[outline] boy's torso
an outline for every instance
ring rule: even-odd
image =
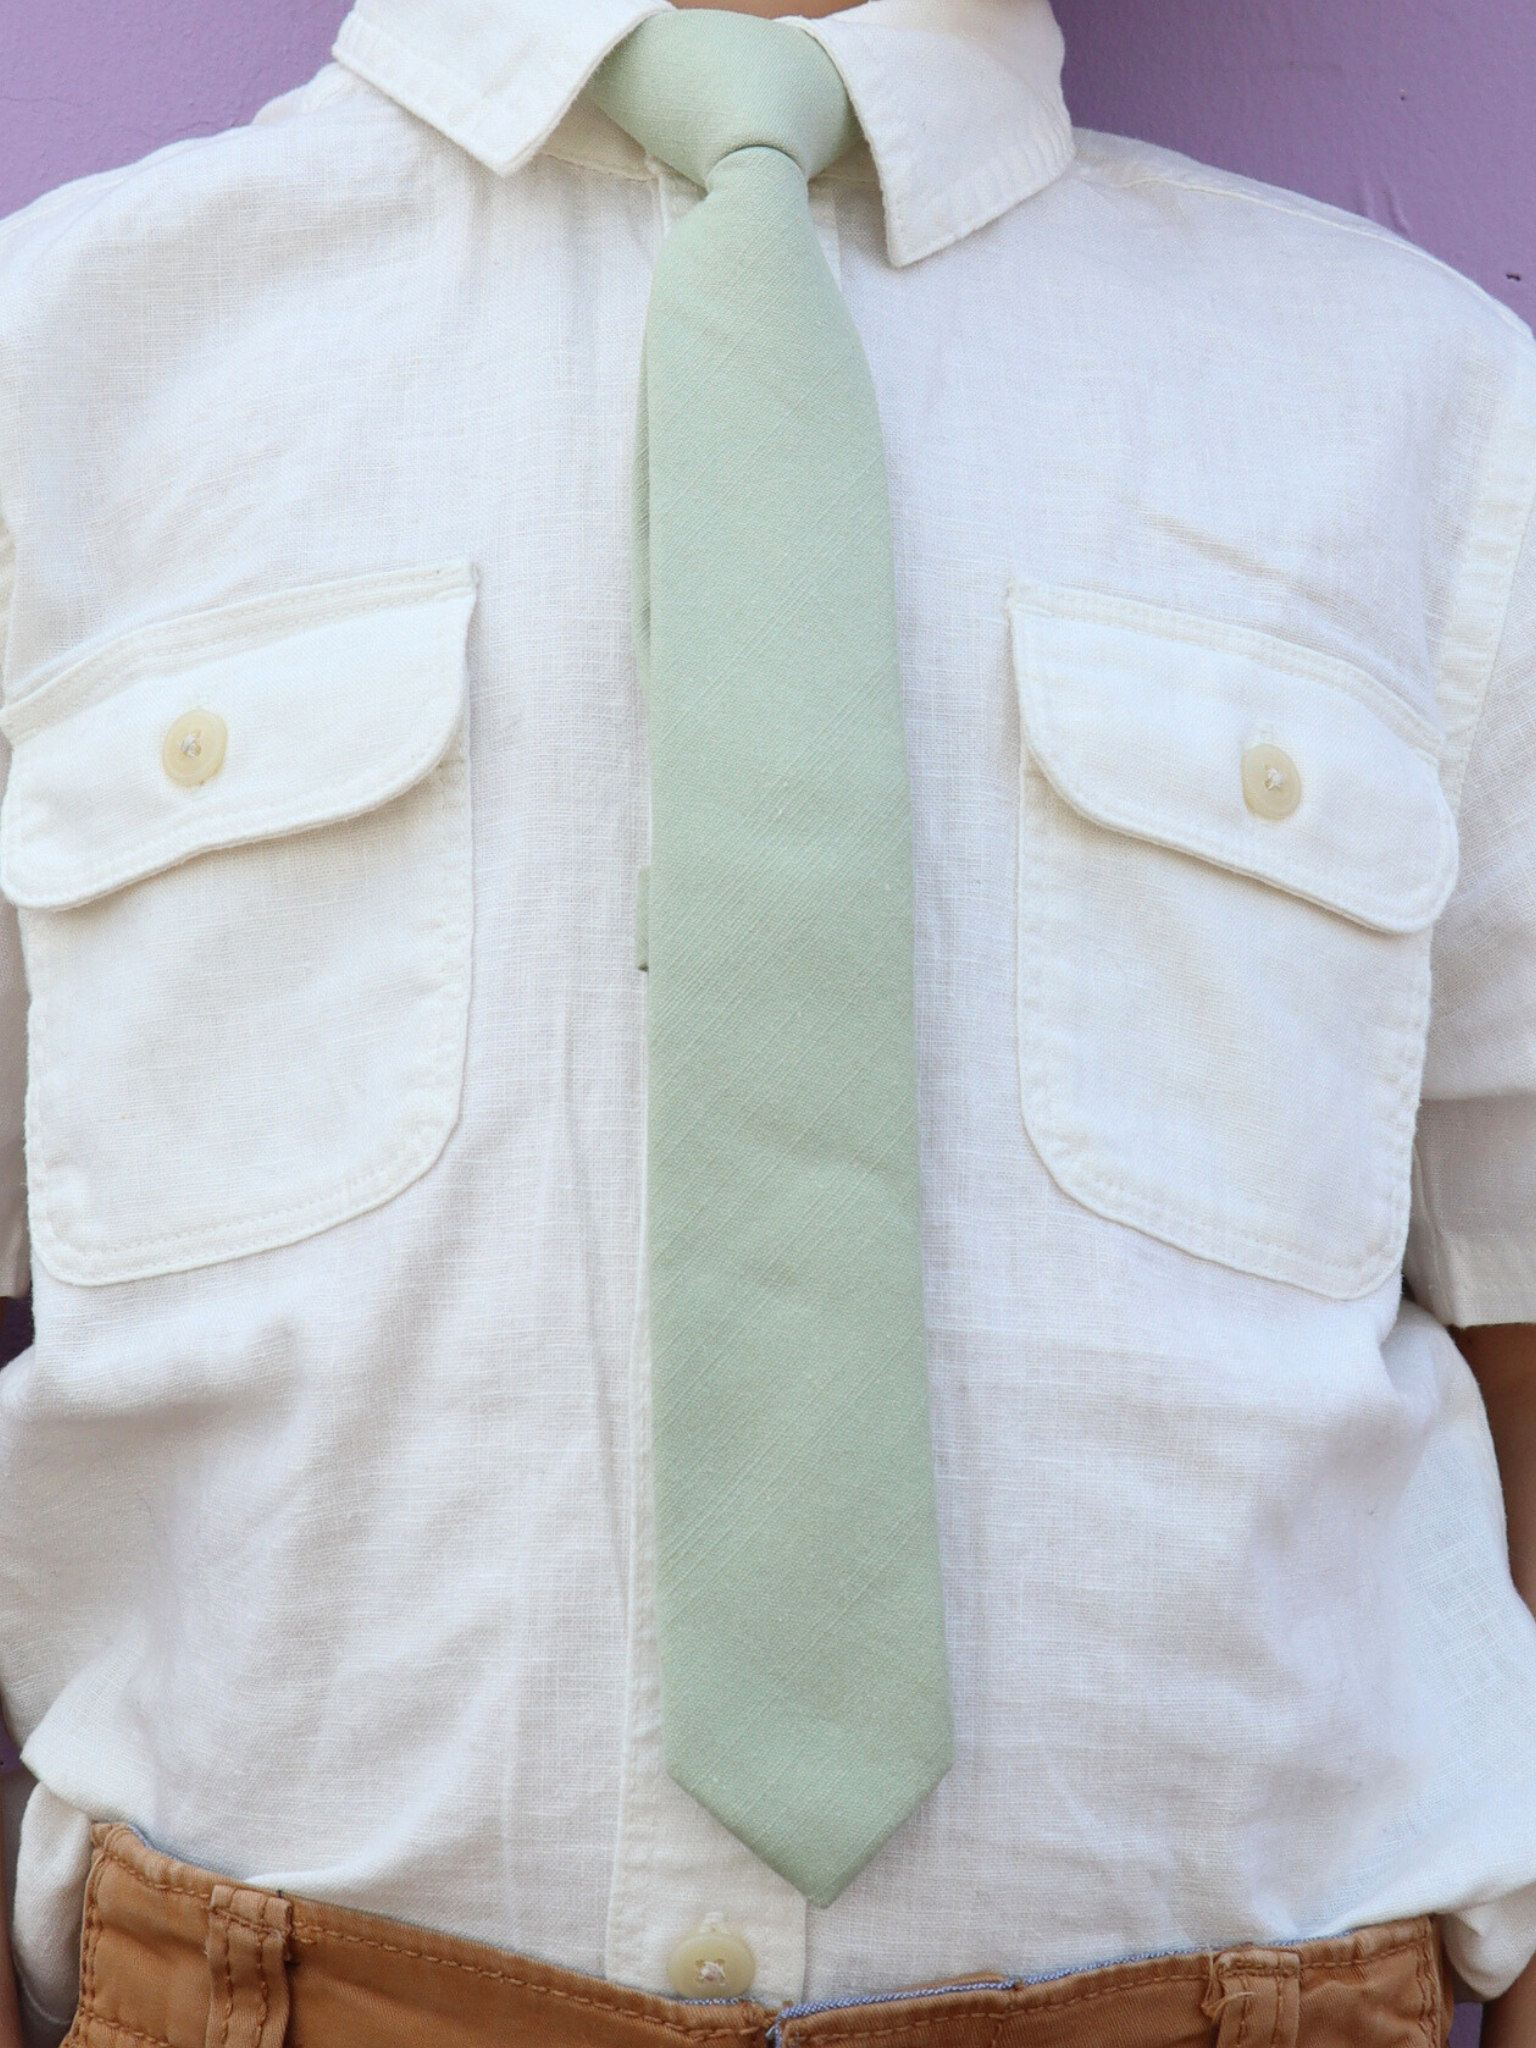
[[[128,1820],[189,1860],[646,1984],[707,1912],[744,1930],[768,1998],[1307,1934],[1470,1902],[1515,1868],[1536,1804],[1500,1761],[1536,1736],[1536,1643],[1498,1564],[1497,1485],[1476,1396],[1447,1337],[1397,1299],[1434,921],[1454,876],[1453,804],[1507,599],[1536,430],[1527,358],[1459,282],[1371,230],[1149,151],[1093,138],[1049,189],[921,264],[889,267],[873,175],[858,161],[818,183],[813,211],[870,356],[888,448],[913,792],[930,1364],[961,1756],[941,1790],[834,1909],[815,1915],[665,1779],[651,1638],[643,1317],[644,984],[633,957],[647,790],[643,708],[630,650],[627,497],[636,370],[654,248],[693,195],[624,155],[581,108],[533,166],[500,181],[358,83],[330,72],[279,120],[46,204],[0,248],[0,503],[16,552],[5,692],[16,757],[3,856],[23,913],[32,1006],[29,1157],[38,1347],[4,1382],[0,1613],[6,1702],[56,1808]],[[160,748],[174,716],[224,707],[228,767],[167,811]],[[1242,757],[1257,746],[1299,773],[1305,808],[1266,818],[1243,798]]]

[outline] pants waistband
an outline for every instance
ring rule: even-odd
[[[971,1981],[864,2001],[772,2010],[749,2000],[694,2004],[636,1991],[426,1930],[232,1883],[152,1851],[129,1827],[97,1827],[83,1928],[80,2006],[65,2048],[507,2048],[858,2048],[1238,2048],[1444,2048],[1452,2016],[1450,1983],[1434,1922],[1421,1918],[1284,1948],[1254,1948],[1135,1961],[1039,1982]]]

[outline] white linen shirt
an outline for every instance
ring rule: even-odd
[[[1125,141],[1071,134],[1047,0],[878,0],[811,27],[843,72],[868,141],[814,187],[816,225],[869,353],[888,445],[914,810],[927,1298],[959,1760],[941,1788],[829,1910],[813,1911],[664,1776],[654,1640],[643,1300],[644,998],[634,927],[647,835],[646,735],[630,640],[628,484],[640,341],[657,244],[695,199],[579,96],[595,63],[657,0],[361,0],[322,76],[254,124],[48,196],[0,231],[0,502],[8,784],[0,861],[26,964],[26,1193],[20,1171],[23,969],[7,923],[5,1279],[22,1286],[30,1218],[37,1345],[0,1377],[0,1686],[36,1778],[18,1870],[17,1944],[35,2003],[70,2008],[89,1820],[127,1819],[160,1848],[227,1873],[661,1988],[671,1947],[714,1913],[744,1934],[772,2001],[1321,1933],[1432,1909],[1473,1987],[1498,1990],[1536,1949],[1536,1625],[1510,1585],[1496,1466],[1476,1387],[1440,1323],[1536,1318],[1536,352],[1520,324],[1438,263],[1361,221]]]

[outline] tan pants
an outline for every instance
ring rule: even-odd
[[[1287,1949],[1251,1949],[1128,1963],[1036,1984],[964,1985],[783,2017],[755,2003],[684,2003],[625,1989],[467,1942],[226,1882],[149,1850],[128,1827],[98,1827],[84,1922],[81,2003],[67,2048],[514,2048],[833,2048],[1253,2048],[1442,2048],[1452,2019],[1449,1981],[1432,1921],[1404,1922]]]

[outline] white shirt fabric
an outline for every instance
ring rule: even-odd
[[[1438,263],[1364,222],[1133,143],[1070,132],[1047,0],[878,0],[812,27],[843,73],[869,142],[815,185],[814,220],[868,350],[888,443],[913,794],[931,1389],[959,1743],[952,1774],[831,1909],[813,1912],[664,1776],[653,1630],[643,1275],[644,999],[633,930],[647,835],[646,735],[630,642],[628,479],[640,341],[656,247],[696,199],[579,97],[593,66],[654,0],[361,0],[322,76],[253,125],[48,196],[0,232],[0,498],[8,595],[0,881],[21,915],[30,1078],[21,1184],[22,968],[6,923],[5,1278],[22,1286],[30,1218],[37,1345],[0,1377],[0,1686],[36,1778],[18,1869],[17,1944],[37,2007],[69,2010],[89,1820],[127,1819],[159,1847],[224,1872],[659,1988],[673,1944],[717,1913],[753,1946],[764,1998],[846,1996],[983,1970],[1020,1975],[1439,1912],[1467,1982],[1496,1992],[1536,1950],[1536,1625],[1510,1585],[1495,1457],[1474,1383],[1440,1324],[1536,1318],[1536,350],[1520,324]],[[162,743],[187,712],[228,731],[220,772]]]

